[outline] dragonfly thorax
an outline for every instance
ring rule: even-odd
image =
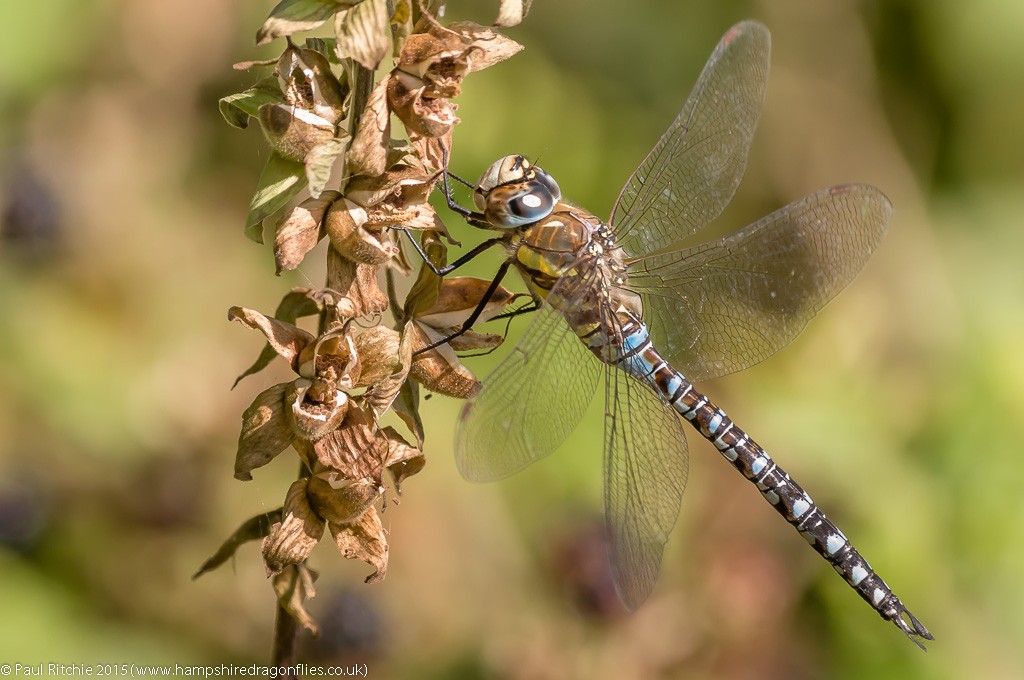
[[[474,203],[492,225],[502,228],[519,228],[536,222],[548,216],[561,198],[560,188],[553,178],[539,167],[531,164],[524,156],[510,155],[498,160],[487,169],[479,179],[474,190]]]

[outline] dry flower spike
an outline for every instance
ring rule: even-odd
[[[286,360],[295,377],[260,391],[242,417],[234,475],[243,481],[286,451],[293,450],[304,470],[284,495],[283,509],[254,518],[239,528],[203,566],[199,574],[225,563],[243,543],[261,539],[263,557],[281,608],[311,632],[318,630],[303,603],[314,594],[315,573],[305,564],[314,546],[329,534],[344,557],[363,560],[373,568],[367,582],[384,579],[390,550],[379,516],[386,490],[385,470],[395,487],[424,468],[423,427],[418,411],[420,388],[462,398],[474,392],[478,381],[461,363],[455,351],[492,349],[504,338],[472,330],[425,352],[415,353],[446,338],[467,321],[489,286],[486,280],[463,277],[442,280],[425,267],[403,300],[390,277],[411,271],[399,238],[414,233],[434,261],[445,259],[445,240],[455,245],[428,200],[451,144],[457,97],[467,75],[514,55],[522,47],[491,28],[468,22],[442,26],[433,15],[439,0],[281,0],[257,34],[258,45],[285,38],[282,54],[276,60],[238,64],[245,69],[273,66],[275,72],[243,92],[221,99],[220,110],[228,124],[241,129],[256,119],[271,150],[246,217],[246,235],[262,243],[264,221],[277,215],[273,252],[277,274],[297,268],[323,237],[327,239],[327,280],[323,289],[295,289],[285,296],[272,317],[243,307],[232,307],[228,317],[260,332],[267,343],[260,355],[238,380],[263,370],[276,356]],[[510,26],[520,22],[530,3],[504,0],[495,25]],[[482,322],[501,313],[520,296],[500,287],[480,317]],[[379,418],[392,408],[413,433],[414,445],[393,427],[380,427]],[[292,42],[293,34],[316,29],[332,30],[333,38],[310,38],[303,47]],[[390,53],[395,57],[393,69],[374,84],[374,71]],[[313,334],[297,325],[304,318],[316,318],[319,329]],[[381,289],[380,275],[388,274],[388,294]],[[389,308],[394,317],[392,326],[384,325]]]

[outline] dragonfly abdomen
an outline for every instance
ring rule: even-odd
[[[891,621],[920,647],[917,637],[932,639],[931,634],[909,611],[840,530],[813,501],[807,492],[778,465],[767,452],[729,418],[725,412],[699,391],[678,371],[666,362],[651,342],[645,323],[631,316],[621,326],[621,346],[610,353],[608,342],[602,347],[605,359],[650,386],[665,403],[691,423],[719,452],[727,461],[757,487],[761,494],[833,567],[883,618]]]

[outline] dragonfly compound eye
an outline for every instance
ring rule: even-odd
[[[496,187],[487,194],[485,215],[493,225],[505,227],[521,227],[538,221],[550,214],[557,202],[557,197],[552,195],[547,185],[535,179],[530,181]]]

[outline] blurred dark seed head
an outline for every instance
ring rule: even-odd
[[[58,252],[63,247],[59,206],[56,194],[35,172],[28,161],[20,153],[13,153],[0,164],[0,241],[6,250],[15,251],[23,259],[42,261]]]
[[[52,515],[51,497],[40,485],[25,478],[8,479],[0,485],[0,544],[13,551],[26,555],[31,554],[42,539]]]
[[[381,654],[385,632],[382,618],[372,598],[362,592],[353,590],[345,590],[330,593],[318,615],[322,634],[316,639],[303,637],[308,658],[318,662],[344,665],[348,663],[364,663],[372,665],[372,660]]]
[[[563,590],[580,613],[602,621],[608,621],[624,616],[627,612],[616,591],[608,555],[603,522],[598,516],[567,522],[560,532],[551,538],[552,550],[551,577]]]

